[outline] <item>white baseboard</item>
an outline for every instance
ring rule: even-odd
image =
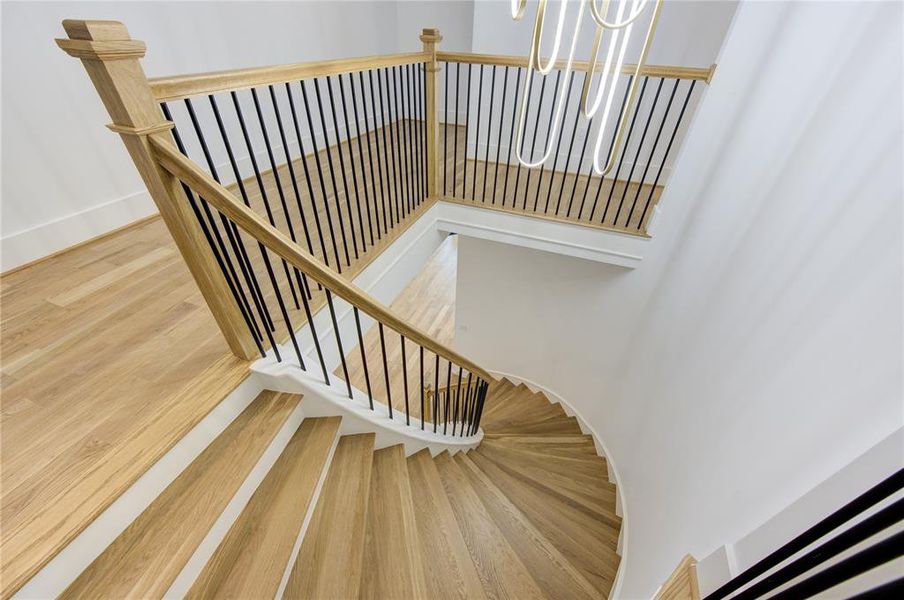
[[[534,381],[509,373],[488,369],[491,374],[505,378],[516,384],[523,384],[533,392],[542,391],[550,402],[560,404],[568,416],[574,416],[582,432],[591,436],[598,455],[606,459],[607,463],[609,480],[616,486],[616,514],[621,517],[622,521],[618,539],[617,552],[620,556],[624,556],[628,541],[628,514],[623,495],[623,488],[620,484],[618,469],[604,442],[595,429],[572,404],[556,392]],[[623,567],[624,561],[620,561],[615,581],[608,597],[618,599],[621,589],[624,571]]]

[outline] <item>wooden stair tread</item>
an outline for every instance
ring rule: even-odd
[[[477,493],[490,515],[543,592],[550,597],[585,598],[597,598],[597,589],[555,547],[504,494],[473,461],[463,454],[459,454],[454,458]]]
[[[301,396],[265,391],[258,396],[141,514],[62,594],[63,598],[162,597],[179,573],[298,403]]]
[[[230,597],[236,598],[273,597],[277,591],[302,524],[336,438],[341,417],[305,419],[204,568],[187,595],[191,598]]]
[[[426,449],[408,458],[408,468],[412,489],[419,490],[415,510],[428,599],[477,599],[486,597],[478,574],[457,524],[436,465]]]
[[[544,594],[497,525],[459,465],[445,451],[434,459],[455,517],[487,596],[493,598],[516,598],[520,600],[531,598],[545,598]]]
[[[362,570],[375,433],[343,436],[338,443],[325,482],[283,595],[284,598],[357,598]]]
[[[580,428],[575,417],[555,417],[553,418],[530,422],[515,422],[498,427],[491,424],[486,425],[485,430],[495,433],[520,433],[525,434],[532,433],[536,434],[557,433],[561,434],[580,433]],[[481,427],[485,426],[482,422]]]
[[[543,490],[511,476],[494,463],[478,453],[470,453],[469,457],[552,544],[602,593],[606,596],[614,580],[619,558],[616,552],[618,537],[618,529],[598,518],[595,514],[584,511],[558,497],[548,494]]]
[[[608,469],[605,459],[594,454],[585,453],[575,454],[573,450],[569,453],[557,454],[546,449],[533,446],[500,444],[490,440],[483,442],[489,448],[496,448],[514,457],[522,457],[526,460],[534,460],[556,470],[567,470],[587,477],[598,478],[608,482]]]
[[[424,598],[426,589],[422,569],[414,504],[403,446],[397,445],[374,452],[364,554],[364,562],[368,567],[362,573],[359,597],[376,599],[389,598]]]

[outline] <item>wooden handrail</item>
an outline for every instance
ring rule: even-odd
[[[518,67],[528,67],[528,57],[520,56],[468,53],[438,52],[436,57],[438,61]],[[717,65],[714,64],[706,68],[683,67],[660,65],[646,65],[641,69],[640,74],[645,76],[697,80],[710,82]],[[572,68],[577,71],[587,71],[590,65],[589,61],[576,61],[572,61]],[[622,68],[622,73],[633,74],[636,68],[636,64],[625,64]],[[561,59],[556,61],[555,68],[561,69],[566,66],[567,60]],[[602,64],[598,62],[598,67],[603,68]],[[545,65],[547,59],[541,59]]]
[[[275,253],[338,296],[385,325],[390,327],[412,341],[479,376],[488,382],[496,380],[493,376],[470,360],[436,341],[426,333],[410,325],[372,297],[325,265],[240,202],[224,187],[218,183],[192,161],[180,153],[171,142],[151,137],[151,144],[159,166],[176,178],[185,183],[219,211]]]
[[[405,65],[426,62],[432,59],[432,54],[424,52],[414,52],[290,64],[230,70],[176,76],[158,77],[149,79],[150,89],[158,101],[172,101],[207,94],[244,89],[259,86],[379,68]]]

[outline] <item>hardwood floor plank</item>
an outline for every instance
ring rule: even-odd
[[[301,396],[265,391],[245,409],[154,501],[62,594],[60,598],[89,598],[162,597],[280,428],[299,402]]]
[[[273,598],[279,586],[306,513],[336,437],[341,417],[305,419],[225,537],[187,594],[187,598]]]

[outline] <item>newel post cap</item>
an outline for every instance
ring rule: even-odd
[[[132,40],[126,27],[119,21],[65,19],[62,23],[64,29],[69,38],[56,39],[57,45],[71,56],[82,59],[106,61],[143,58],[146,48],[145,43],[138,40]]]

